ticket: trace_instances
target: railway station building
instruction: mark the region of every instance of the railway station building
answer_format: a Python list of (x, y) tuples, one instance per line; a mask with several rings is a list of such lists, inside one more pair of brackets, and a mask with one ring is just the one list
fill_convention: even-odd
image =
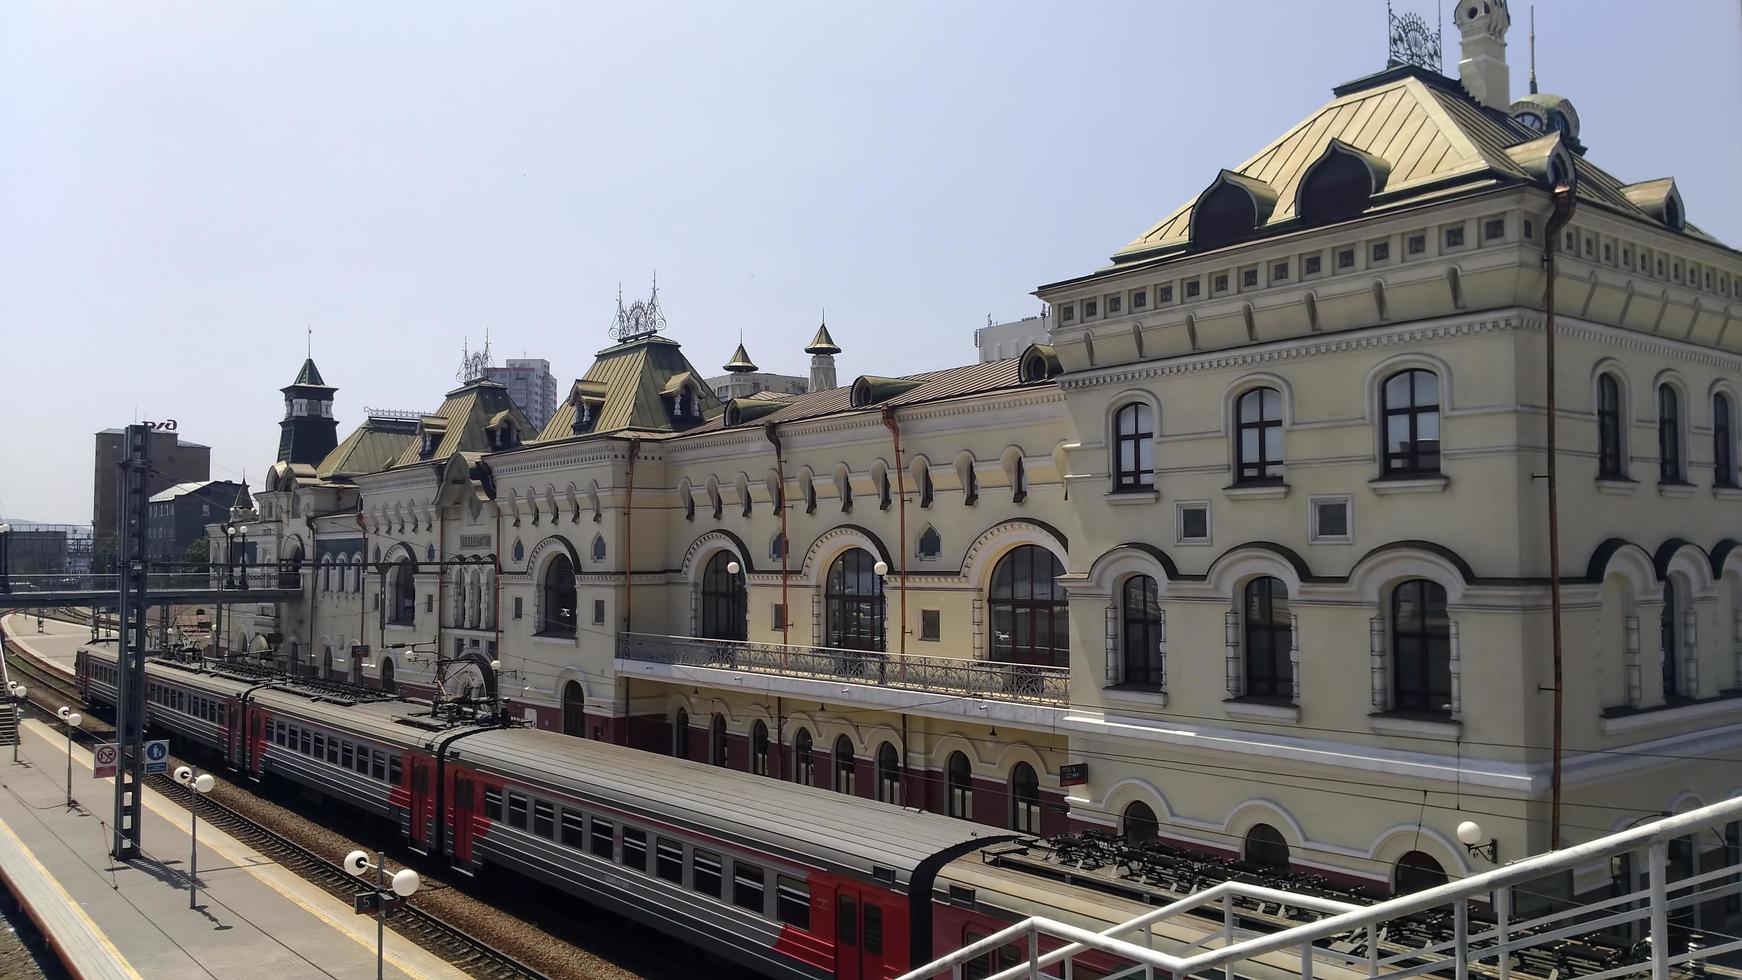
[[(1570, 100), (1533, 92), (1513, 101), (1505, 61), (1506, 5), (1461, 5), (1459, 77), (1405, 63), (1345, 84), (1273, 143), (1184, 189), (1173, 213), (1132, 215), (1138, 234), (1104, 265), (1040, 287), (1050, 335), (1017, 357), (897, 378), (835, 369), (874, 345), (870, 332), (821, 326), (811, 344), (813, 391), (720, 400), (692, 358), (751, 364), (698, 325), (665, 324), (655, 297), (618, 309), (611, 338), (539, 431), (492, 381), (468, 381), (425, 416), (369, 419), (318, 461), (281, 458), (241, 519), (299, 572), (305, 596), (239, 625), (288, 668), (429, 694), (441, 664), (446, 696), (492, 688), (527, 723), (1038, 834), (1090, 828), (1320, 873), (1385, 892), (1405, 877), (1483, 871), (1490, 861), (1456, 840), (1459, 823), (1477, 821), (1501, 862), (1552, 847), (1554, 635), (1547, 528), (1549, 302), (1553, 303), (1563, 703), (1561, 843), (1575, 842), (1742, 792), (1742, 490), (1737, 467), (1742, 338), (1742, 255), (1698, 229), (1671, 176), (1608, 174), (1600, 148), (1631, 133), (1583, 133)], [(1742, 841), (1734, 824), (1682, 853), (1690, 866)], [(1568, 884), (1578, 894), (1610, 887), (1607, 861)]]

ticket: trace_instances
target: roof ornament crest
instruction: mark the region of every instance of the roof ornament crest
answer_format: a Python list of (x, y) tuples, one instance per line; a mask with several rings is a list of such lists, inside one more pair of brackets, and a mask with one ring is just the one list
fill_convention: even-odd
[(1388, 67), (1415, 66), (1443, 74), (1442, 27), (1437, 23), (1431, 33), (1423, 17), (1412, 10), (1399, 15), (1392, 8), (1388, 0), (1389, 44)]
[(484, 345), (480, 351), (469, 351), (468, 342), (463, 341), (461, 365), (455, 376), (457, 381), (464, 384), (483, 377), (486, 369), (490, 368), (492, 364), (488, 330), (486, 330)]
[(652, 336), (666, 329), (666, 320), (658, 304), (657, 291), (657, 273), (654, 274), (650, 297), (646, 300), (636, 300), (625, 308), (620, 286), (616, 313), (609, 334), (612, 339), (623, 342)]

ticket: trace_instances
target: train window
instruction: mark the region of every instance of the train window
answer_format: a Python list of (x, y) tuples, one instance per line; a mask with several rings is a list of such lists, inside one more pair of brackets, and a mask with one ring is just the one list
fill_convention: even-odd
[(609, 860), (614, 857), (614, 837), (615, 829), (612, 822), (594, 816), (591, 820), (591, 852), (594, 856)]
[(837, 900), (837, 922), (836, 945), (858, 945), (858, 904), (854, 898), (842, 893)]
[(545, 839), (555, 839), (554, 827), (555, 817), (553, 804), (542, 801), (535, 801), (534, 808), (532, 829), (534, 834)]
[(324, 755), (324, 737), (320, 734), (313, 735), (313, 755), (318, 758)]
[(764, 870), (759, 867), (735, 861), (734, 865), (732, 902), (738, 906), (762, 914), (765, 908)]
[(401, 760), (398, 756), (391, 756), (388, 760), (388, 782), (393, 785), (398, 785), (401, 780), (401, 775), (402, 771)]
[(776, 901), (776, 917), (778, 921), (806, 930), (810, 929), (810, 892), (807, 882), (779, 874), (777, 878)]
[(340, 741), (335, 738), (329, 737), (327, 744), (327, 761), (335, 765), (339, 764), (340, 758)]
[(528, 828), (528, 799), (517, 793), (509, 792), (507, 796), (507, 822), (509, 826), (524, 830)]
[(866, 903), (863, 907), (863, 924), (861, 946), (866, 954), (880, 955), (883, 951), (882, 934), (882, 908), (876, 904)]
[(355, 762), (354, 768), (359, 774), (367, 776), (369, 769), (371, 750), (367, 747), (359, 745), (356, 749)]
[(646, 832), (641, 829), (625, 826), (623, 832), (622, 861), (623, 865), (646, 873), (646, 863), (647, 841)]
[(561, 815), (561, 843), (568, 847), (580, 850), (584, 848), (585, 833), (585, 820), (584, 815), (578, 812), (564, 809)]
[(341, 764), (344, 769), (351, 770), (355, 768), (355, 749), (353, 743), (347, 741), (342, 744), (341, 753)]
[(664, 838), (658, 838), (656, 850), (656, 873), (659, 878), (674, 883), (681, 884), (683, 877), (684, 856), (683, 845), (679, 842)]
[(371, 751), (371, 777), (377, 780), (384, 780), (386, 777), (386, 753), (378, 751)]
[(311, 750), (312, 733), (306, 729), (302, 729), (299, 734), (299, 753), (306, 755), (310, 754)]
[(717, 898), (722, 896), (722, 866), (720, 856), (715, 853), (699, 850), (693, 851), (692, 862), (692, 888), (696, 891)]
[[(499, 789), (487, 787), (484, 792), (484, 813), (486, 818), (493, 821), (500, 821), (502, 817), (502, 794)], [(366, 754), (366, 750), (360, 750), (360, 756)]]
[(275, 744), (282, 746), (286, 743), (286, 726), (284, 722), (279, 721), (274, 723), (274, 727), (273, 731)]

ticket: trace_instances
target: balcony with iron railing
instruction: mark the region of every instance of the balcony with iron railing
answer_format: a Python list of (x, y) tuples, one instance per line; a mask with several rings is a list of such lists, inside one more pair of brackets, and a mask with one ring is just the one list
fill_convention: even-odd
[[(773, 688), (833, 702), (853, 702), (897, 708), (968, 701), (1024, 709), (1020, 716), (1062, 709), (1068, 703), (1069, 668), (798, 645), (635, 633), (618, 636), (617, 655), (619, 672), (662, 676), (685, 683), (707, 680), (734, 687)], [(1000, 720), (1024, 720), (1008, 711), (997, 711)]]

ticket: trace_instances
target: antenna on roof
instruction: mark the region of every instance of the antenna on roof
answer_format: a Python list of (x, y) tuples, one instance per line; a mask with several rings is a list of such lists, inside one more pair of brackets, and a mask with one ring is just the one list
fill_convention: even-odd
[(307, 334), (305, 344), (305, 357), (312, 359), (312, 325), (306, 328)]
[(1529, 77), (1529, 94), (1538, 94), (1538, 86), (1536, 72), (1536, 53), (1535, 44), (1536, 38), (1534, 16), (1534, 3), (1530, 8), (1530, 24), (1529, 47), (1530, 60)]

